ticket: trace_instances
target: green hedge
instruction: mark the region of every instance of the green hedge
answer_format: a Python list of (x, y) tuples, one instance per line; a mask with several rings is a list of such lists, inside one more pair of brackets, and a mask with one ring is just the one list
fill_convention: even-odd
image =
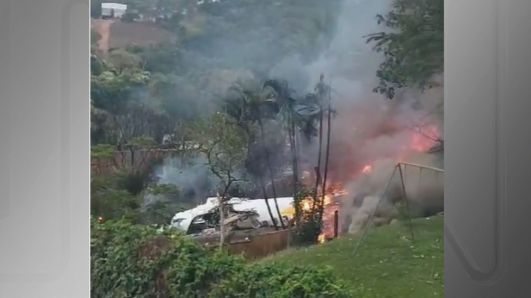
[(99, 223), (92, 219), (91, 260), (91, 297), (304, 297), (350, 297), (346, 289), (328, 270), (308, 267), (289, 267), (273, 264), (248, 264), (242, 258), (230, 256), (225, 253), (211, 253), (193, 241), (174, 231), (161, 231), (145, 226), (136, 226), (122, 221)]
[(211, 297), (239, 297), (243, 298), (252, 297), (259, 297), (263, 298), (272, 297), (286, 298), (299, 297), (351, 297), (351, 295), (327, 268), (319, 269), (313, 267), (289, 266), (282, 264), (267, 263), (267, 264), (248, 265), (245, 270), (240, 270), (218, 284), (211, 293)]

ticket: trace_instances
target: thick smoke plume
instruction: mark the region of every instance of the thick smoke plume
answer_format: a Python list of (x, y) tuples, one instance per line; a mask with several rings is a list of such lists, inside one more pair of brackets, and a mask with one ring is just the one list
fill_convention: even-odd
[[(398, 172), (394, 177), (384, 198), (382, 192), (397, 162), (406, 161), (442, 168), (443, 164), (441, 155), (425, 153), (442, 139), (442, 111), (443, 99), (442, 88), (437, 86), (423, 92), (416, 90), (403, 90), (395, 99), (389, 100), (371, 91), (377, 83), (375, 74), (382, 57), (380, 53), (374, 52), (363, 36), (386, 29), (377, 25), (376, 14), (386, 14), (391, 8), (389, 0), (344, 1), (335, 37), (327, 51), (314, 63), (305, 66), (297, 57), (291, 57), (273, 69), (273, 74), (280, 77), (289, 77), (296, 89), (310, 91), (322, 72), (325, 76), (325, 81), (332, 86), (333, 107), (337, 112), (332, 123), (329, 175), (331, 182), (344, 184), (349, 194), (341, 203), (340, 213), (343, 225), (342, 230), (356, 233), (365, 225), (368, 218), (379, 205), (377, 216), (387, 221), (397, 213), (391, 204), (403, 196)], [(411, 214), (415, 216), (424, 215), (443, 210), (442, 173), (408, 167), (404, 171), (407, 197), (411, 204)], [(302, 149), (302, 154), (315, 165), (317, 158), (317, 143)], [(433, 78), (438, 82), (442, 85), (440, 78)]]
[[(443, 168), (442, 156), (426, 153), (442, 135), (442, 109), (443, 99), (442, 88), (437, 86), (424, 92), (416, 90), (404, 90), (391, 101), (371, 91), (377, 84), (376, 72), (383, 56), (373, 50), (364, 37), (368, 34), (386, 30), (377, 24), (376, 15), (387, 13), (391, 8), (391, 0), (345, 0), (336, 27), (334, 36), (327, 49), (313, 62), (296, 55), (283, 58), (281, 62), (270, 68), (267, 78), (287, 79), (291, 88), (301, 95), (312, 91), (321, 74), (325, 74), (325, 82), (332, 87), (332, 103), (336, 113), (332, 122), (331, 146), (329, 172), (330, 183), (341, 183), (349, 193), (341, 202), (342, 230), (356, 232), (365, 225), (369, 215), (379, 206), (379, 218), (390, 219), (395, 212), (392, 204), (402, 196), (398, 175), (394, 177), (386, 197), (382, 198), (382, 192), (397, 162), (406, 161)], [(442, 175), (423, 170), (421, 176), (417, 168), (407, 168), (404, 173), (408, 198), (412, 203), (413, 215), (421, 215), (442, 210)], [(317, 162), (317, 140), (300, 149), (300, 162), (306, 162), (306, 168), (311, 171)], [(204, 171), (192, 168), (183, 171), (196, 173), (167, 177), (167, 182), (190, 185), (197, 184), (195, 177)], [(224, 53), (236, 53), (242, 51), (240, 45), (224, 42)], [(269, 49), (263, 42), (256, 41), (263, 53), (274, 52), (274, 48)], [(233, 54), (230, 59), (238, 59)]]

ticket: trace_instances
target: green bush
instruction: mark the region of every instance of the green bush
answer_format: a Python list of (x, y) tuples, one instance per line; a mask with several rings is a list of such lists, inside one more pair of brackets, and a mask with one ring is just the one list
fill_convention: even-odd
[(308, 210), (304, 210), (303, 205), (304, 201), (310, 200), (311, 204), (319, 204), (320, 198), (316, 196), (314, 201), (314, 193), (311, 189), (303, 187), (299, 191), (295, 197), (295, 219), (296, 227), (293, 234), (293, 240), (296, 245), (304, 245), (315, 244), (322, 229), (322, 221), (319, 217), (319, 212), (318, 208)]
[(320, 269), (312, 267), (294, 266), (288, 266), (284, 264), (267, 263), (265, 264), (258, 264), (248, 265), (246, 269), (236, 272), (228, 278), (219, 283), (214, 290), (210, 293), (210, 297), (238, 297), (245, 298), (250, 297), (257, 298), (276, 297), (280, 298), (311, 297), (351, 297), (351, 295), (341, 283), (340, 284), (328, 268), (324, 269)]
[(132, 195), (137, 195), (141, 193), (144, 189), (147, 183), (149, 176), (149, 171), (121, 171), (114, 174), (116, 180), (116, 184), (118, 188), (126, 190)]
[(113, 158), (115, 150), (115, 146), (108, 144), (99, 144), (91, 147), (91, 159), (96, 159), (94, 160), (103, 159), (109, 159)]
[(222, 254), (211, 254), (193, 241), (184, 238), (182, 234), (170, 230), (160, 232), (155, 229), (144, 226), (131, 225), (123, 221), (114, 222), (110, 221), (102, 224), (92, 221), (91, 258), (91, 297), (205, 297), (211, 285), (243, 266), (243, 260)]
[(139, 223), (149, 225), (153, 225), (164, 226), (168, 224), (176, 213), (180, 212), (193, 207), (184, 203), (175, 202), (158, 201), (147, 206), (142, 212), (139, 217)]
[(293, 234), (293, 238), (294, 244), (299, 245), (311, 245), (317, 243), (318, 237), (320, 234), (322, 229), (322, 225), (316, 215), (309, 212), (304, 212), (303, 216), (301, 220), (294, 230)]
[(98, 217), (102, 216), (105, 220), (120, 219), (126, 219), (131, 222), (136, 222), (138, 218), (139, 209), (141, 205), (141, 198), (133, 195), (126, 190), (117, 186), (117, 177), (110, 175), (101, 176), (93, 175), (91, 179), (91, 215)]
[(262, 265), (246, 264), (242, 258), (228, 255), (224, 252), (209, 252), (194, 241), (173, 230), (160, 231), (146, 226), (132, 225), (124, 221), (110, 221), (101, 224), (92, 219), (91, 256), (91, 297), (349, 297), (345, 287), (338, 283), (328, 270), (300, 267), (290, 267), (270, 264)]

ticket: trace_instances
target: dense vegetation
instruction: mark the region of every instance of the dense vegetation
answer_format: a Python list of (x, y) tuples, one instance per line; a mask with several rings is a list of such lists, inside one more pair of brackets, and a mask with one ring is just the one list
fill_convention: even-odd
[(209, 252), (192, 241), (173, 231), (159, 231), (148, 227), (131, 225), (125, 222), (108, 222), (101, 225), (92, 220), (91, 255), (91, 284), (93, 297), (225, 297), (424, 297), (444, 297), (444, 274), (443, 217), (437, 217), (412, 221), (416, 239), (412, 242), (409, 237), (409, 224), (403, 223), (374, 229), (358, 247), (358, 238), (346, 237), (322, 245), (286, 251), (249, 265), (242, 259), (221, 253)]
[[(164, 135), (173, 135), (177, 148), (187, 142), (199, 144), (216, 177), (227, 181), (233, 194), (244, 190), (247, 195), (261, 193), (261, 185), (267, 186), (293, 155), (295, 130), (310, 138), (316, 135), (315, 123), (318, 107), (312, 95), (295, 99), (286, 81), (268, 80), (267, 73), (285, 57), (295, 54), (307, 60), (315, 59), (331, 38), (340, 2), (303, 1), (266, 3), (262, 1), (234, 1), (212, 2), (194, 6), (187, 1), (175, 1), (175, 8), (161, 1), (146, 2), (130, 1), (130, 10), (147, 15), (170, 13), (173, 17), (157, 20), (158, 24), (174, 33), (178, 37), (176, 42), (146, 47), (133, 46), (123, 49), (112, 49), (107, 53), (99, 52), (93, 39), (92, 74), (91, 85), (92, 119), (91, 137), (93, 148), (93, 160), (102, 157), (101, 149), (113, 146), (117, 150), (137, 150), (153, 148), (154, 144), (161, 144)], [(138, 191), (120, 188), (120, 184), (105, 182), (113, 187), (101, 187), (95, 182), (92, 213), (107, 218), (119, 218), (143, 207)], [(240, 164), (231, 164), (231, 173), (246, 177), (222, 177), (218, 173), (226, 173), (226, 165), (221, 165), (221, 155), (209, 154), (212, 150), (222, 152), (233, 141), (232, 151), (240, 149)], [(209, 131), (209, 126), (235, 135), (245, 135), (245, 141), (229, 140), (231, 134)], [(278, 149), (288, 134), (292, 141), (291, 152)], [(149, 179), (148, 173), (123, 173), (129, 180), (141, 177)], [(219, 110), (226, 115), (223, 127), (215, 113)], [(109, 208), (117, 211), (103, 211), (101, 202), (109, 202)], [(283, 133), (273, 136), (270, 132), (280, 128)], [(250, 25), (260, 30), (245, 30)], [(182, 14), (182, 7), (186, 7), (186, 15)], [(94, 40), (102, 37), (93, 33)], [(226, 140), (216, 141), (222, 135)], [(218, 157), (216, 162), (210, 157)]]
[(422, 88), (431, 87), (433, 83), (433, 76), (439, 74), (443, 71), (444, 45), (444, 0), (395, 0), (391, 11), (385, 15), (377, 15), (378, 22), (384, 25), (391, 30), (368, 35), (367, 42), (372, 43), (376, 51), (381, 52), (385, 58), (376, 74), (379, 79), (379, 84), (373, 91), (385, 94), (391, 99), (402, 88), (409, 87)]
[[(215, 112), (226, 114), (226, 128), (230, 128), (231, 123), (238, 127), (229, 131), (244, 131), (247, 139), (239, 144), (245, 153), (241, 164), (231, 171), (240, 175), (229, 191), (254, 196), (263, 194), (262, 185), (274, 192), (272, 182), (285, 170), (285, 165), (291, 164), (294, 185), (285, 195), (297, 193), (298, 170), (297, 149), (318, 136), (320, 112), (326, 113), (322, 94), (295, 94), (288, 82), (269, 77), (270, 70), (288, 57), (295, 56), (308, 62), (317, 58), (328, 45), (333, 36), (342, 1), (249, 1), (127, 0), (128, 13), (147, 18), (154, 18), (156, 24), (170, 31), (177, 37), (175, 41), (143, 47), (133, 45), (103, 53), (98, 50), (97, 43), (101, 36), (94, 31), (92, 35), (91, 118), (91, 138), (93, 158), (97, 158), (101, 148), (132, 151), (159, 147), (165, 135), (172, 135), (175, 146), (182, 148), (187, 141), (202, 145), (205, 154), (213, 141), (205, 139), (205, 122), (215, 121)], [(375, 90), (392, 98), (399, 88), (410, 87), (423, 88), (430, 85), (430, 77), (442, 71), (442, 0), (395, 0), (391, 9), (386, 15), (378, 15), (376, 20), (386, 27), (383, 32), (368, 35), (368, 42), (386, 58), (375, 74), (381, 81)], [(139, 173), (133, 169), (133, 173), (121, 173), (133, 181), (104, 188), (107, 192), (98, 191), (103, 197), (92, 196), (95, 200), (124, 203), (123, 214), (144, 208), (138, 198), (125, 197), (142, 195), (137, 190), (123, 189), (118, 185), (133, 184), (145, 189), (148, 185), (147, 181), (139, 182), (138, 178), (150, 179), (149, 173)], [(93, 17), (99, 16), (99, 1), (92, 1)], [(95, 216), (103, 215), (101, 209), (92, 208)], [(222, 189), (212, 186), (211, 195)], [(281, 145), (289, 138), (289, 147)], [(119, 211), (110, 217), (120, 218)], [(168, 213), (178, 210), (172, 207)]]
[(193, 241), (174, 231), (158, 231), (152, 228), (143, 226), (135, 226), (125, 222), (109, 222), (102, 224), (92, 221), (91, 252), (91, 291), (93, 297), (261, 297), (350, 297), (349, 291), (329, 270), (296, 266), (274, 266), (267, 264), (248, 264), (238, 257), (229, 256), (224, 253), (213, 253), (206, 250)]
[[(175, 231), (157, 230), (151, 225), (166, 226), (176, 212), (192, 207), (200, 199), (187, 182), (159, 183), (154, 173), (158, 160), (144, 162), (137, 152), (171, 148), (179, 153), (173, 156), (183, 164), (206, 168), (206, 183), (193, 187), (206, 189), (209, 195), (265, 198), (271, 218), (277, 211), (275, 198), (284, 195), (300, 198), (314, 197), (311, 213), (296, 206), (297, 230), (294, 237), (298, 243), (314, 244), (321, 229), (323, 199), (317, 195), (318, 185), (301, 185), (300, 148), (314, 142), (324, 143), (323, 122), (333, 117), (329, 103), (332, 89), (317, 77), (315, 90), (294, 90), (289, 78), (270, 77), (273, 69), (287, 58), (297, 56), (304, 64), (316, 60), (329, 45), (334, 35), (342, 1), (301, 0), (289, 1), (236, 0), (216, 1), (176, 0), (125, 0), (129, 7), (123, 22), (133, 22), (142, 16), (174, 35), (174, 40), (150, 46), (130, 46), (102, 52), (97, 45), (102, 36), (93, 30), (91, 45), (91, 155), (94, 165), (103, 165), (112, 170), (92, 173), (91, 192), (92, 235), (91, 239), (92, 293), (93, 297), (349, 297), (353, 294), (365, 297), (378, 297), (374, 281), (383, 281), (391, 293), (406, 297), (428, 297), (441, 295), (440, 236), (442, 229), (437, 218), (432, 226), (418, 222), (418, 241), (412, 244), (400, 237), (397, 226), (383, 229), (368, 240), (358, 257), (345, 259), (355, 240), (341, 239), (321, 247), (289, 253), (275, 257), (278, 262), (250, 264), (221, 252), (211, 253)], [(394, 0), (390, 12), (375, 19), (385, 27), (383, 32), (366, 36), (367, 42), (383, 55), (383, 63), (373, 72), (380, 82), (374, 91), (393, 98), (400, 88), (425, 88), (430, 86), (432, 77), (442, 72), (442, 0)], [(414, 277), (425, 278), (428, 286), (412, 290), (404, 285)], [(92, 17), (99, 17), (101, 1), (92, 1)], [(305, 262), (332, 266), (333, 271), (304, 266)], [(136, 161), (127, 166), (119, 160), (135, 157)], [(352, 283), (347, 291), (338, 277)], [(275, 229), (284, 228), (284, 223), (275, 223)], [(289, 182), (287, 187), (279, 186), (285, 179)], [(319, 145), (319, 157), (326, 149)], [(427, 267), (419, 266), (421, 259)]]
[[(92, 133), (93, 143), (107, 142), (127, 142), (128, 138), (149, 133), (156, 141), (160, 141), (163, 133), (176, 133), (183, 136), (186, 123), (209, 114), (218, 109), (219, 98), (223, 96), (229, 86), (239, 79), (253, 79), (259, 82), (265, 80), (270, 69), (289, 55), (298, 55), (308, 60), (316, 57), (331, 39), (334, 28), (334, 20), (338, 12), (339, 1), (324, 2), (314, 1), (267, 2), (255, 1), (226, 1), (204, 4), (188, 10), (185, 16), (174, 12), (177, 21), (170, 29), (178, 38), (177, 42), (141, 48), (132, 46), (126, 49), (112, 49), (108, 55), (101, 55), (94, 51), (91, 97), (95, 108), (103, 110), (116, 117), (137, 114), (142, 117), (137, 122), (148, 121), (153, 125), (142, 125), (138, 123), (129, 123), (126, 118), (111, 124), (118, 127), (106, 127)], [(143, 12), (152, 6), (158, 7), (153, 14), (170, 5), (162, 1), (131, 1), (130, 5)], [(124, 131), (122, 136), (106, 136), (104, 132), (110, 133), (116, 130)], [(190, 7), (191, 1), (175, 1), (177, 6)], [(251, 26), (256, 30), (247, 30)]]

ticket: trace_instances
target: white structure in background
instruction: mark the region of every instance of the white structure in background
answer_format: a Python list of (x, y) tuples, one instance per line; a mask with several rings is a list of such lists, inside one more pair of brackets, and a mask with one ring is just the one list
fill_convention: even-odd
[[(187, 232), (194, 218), (206, 214), (210, 212), (219, 205), (217, 197), (209, 197), (204, 204), (196, 206), (196, 207), (176, 214), (172, 219), (171, 226), (180, 230)], [(269, 225), (273, 225), (265, 201), (261, 199), (231, 198), (228, 203), (233, 205), (234, 210), (239, 211), (248, 211), (253, 210), (258, 214), (260, 222), (267, 222)], [(286, 212), (293, 209), (293, 197), (282, 197), (277, 199), (278, 206), (282, 216)], [(269, 199), (269, 204), (274, 217), (277, 222), (280, 222), (273, 199)]]
[(126, 13), (127, 9), (127, 5), (118, 3), (102, 3), (101, 6), (101, 13), (102, 17), (109, 18), (120, 18)]

